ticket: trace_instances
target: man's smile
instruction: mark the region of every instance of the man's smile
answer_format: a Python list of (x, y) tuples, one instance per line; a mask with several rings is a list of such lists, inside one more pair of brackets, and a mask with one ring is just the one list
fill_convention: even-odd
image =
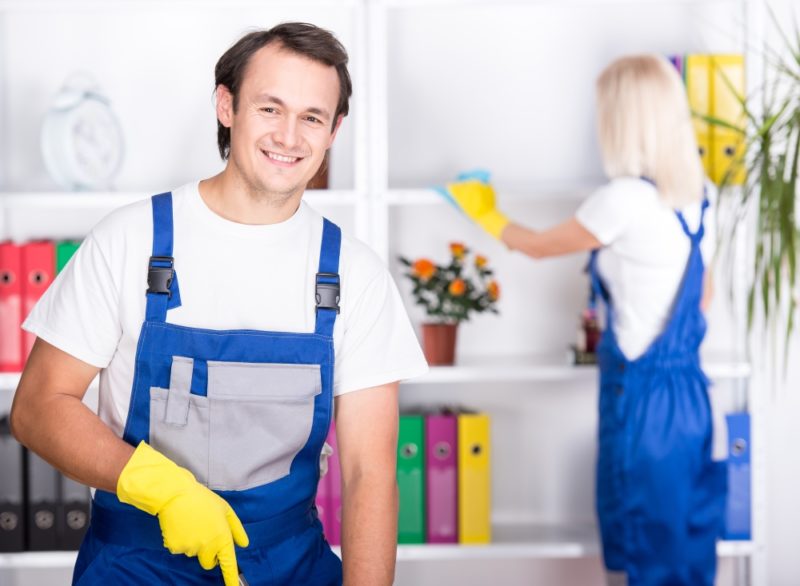
[(283, 167), (291, 167), (303, 159), (303, 157), (289, 156), (262, 149), (260, 149), (267, 159), (274, 164)]

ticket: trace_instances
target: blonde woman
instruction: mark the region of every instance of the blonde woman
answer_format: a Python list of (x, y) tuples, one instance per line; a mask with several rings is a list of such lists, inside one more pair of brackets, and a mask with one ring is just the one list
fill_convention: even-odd
[(465, 177), (444, 189), (446, 196), (469, 217), (509, 247), (535, 259), (591, 250), (590, 270), (593, 296), (606, 306), (606, 327), (597, 350), (600, 367), (599, 438), (596, 504), (609, 583), (636, 586), (675, 585), (713, 586), (716, 569), (716, 540), (721, 529), (726, 489), (725, 467), (711, 460), (712, 419), (707, 392), (709, 383), (700, 365), (699, 348), (707, 326), (703, 315), (711, 290), (704, 284), (705, 262), (710, 259), (714, 239), (712, 218), (683, 85), (675, 69), (662, 57), (645, 55), (620, 58), (605, 69), (597, 81), (597, 107), (601, 152), (610, 181), (586, 200), (571, 219), (541, 232), (516, 224), (496, 209), (492, 187), (480, 175)]

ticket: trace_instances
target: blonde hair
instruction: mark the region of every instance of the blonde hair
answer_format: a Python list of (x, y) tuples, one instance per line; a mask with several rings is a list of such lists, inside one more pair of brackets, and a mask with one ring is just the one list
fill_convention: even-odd
[(599, 139), (605, 171), (610, 178), (625, 176), (644, 177), (654, 180), (663, 202), (675, 209), (699, 200), (703, 194), (704, 176), (685, 90), (678, 71), (664, 58), (656, 55), (633, 55), (615, 60), (602, 72), (597, 81), (597, 107)]

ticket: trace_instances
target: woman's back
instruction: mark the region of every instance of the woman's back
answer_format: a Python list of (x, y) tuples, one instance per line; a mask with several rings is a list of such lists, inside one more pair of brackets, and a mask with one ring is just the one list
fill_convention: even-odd
[[(685, 270), (691, 242), (683, 230), (674, 210), (665, 204), (652, 184), (637, 178), (617, 178), (595, 192), (581, 206), (576, 214), (576, 219), (604, 245), (598, 256), (599, 271), (610, 291), (615, 310), (615, 328), (619, 345), (626, 357), (632, 359), (640, 356), (663, 330), (668, 319)], [(704, 216), (705, 234), (700, 246), (707, 267), (713, 255), (715, 237), (714, 212), (710, 209)], [(691, 231), (698, 230), (701, 214), (701, 200), (681, 210)]]

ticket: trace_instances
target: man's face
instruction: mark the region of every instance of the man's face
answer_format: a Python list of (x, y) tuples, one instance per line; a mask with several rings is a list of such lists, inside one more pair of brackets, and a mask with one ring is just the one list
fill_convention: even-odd
[(341, 119), (333, 122), (339, 94), (339, 80), (335, 68), (311, 60), (282, 48), (279, 44), (272, 44), (258, 50), (250, 59), (240, 89), (236, 112), (233, 112), (232, 97), (227, 88), (219, 86), (217, 96), (217, 112), (220, 122), (231, 129), (230, 161), (237, 173), (252, 190), (269, 194), (283, 200), (303, 190), (320, 166), (326, 151), (332, 144)]

